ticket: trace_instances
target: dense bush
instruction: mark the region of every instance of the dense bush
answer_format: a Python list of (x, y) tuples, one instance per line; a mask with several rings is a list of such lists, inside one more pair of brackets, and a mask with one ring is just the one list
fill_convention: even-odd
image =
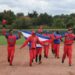
[(68, 15), (54, 15), (56, 16), (49, 15), (46, 13), (42, 13), (38, 15), (38, 12), (34, 11), (32, 12), (34, 13), (28, 13), (28, 15), (24, 15), (23, 13), (17, 13), (15, 16), (14, 11), (13, 13), (10, 9), (9, 11), (5, 11), (0, 13), (0, 28), (2, 28), (1, 21), (2, 23), (2, 19), (6, 19), (7, 20), (7, 24), (6, 27), (9, 28), (24, 29), (37, 28), (41, 25), (45, 26), (43, 27), (49, 29), (49, 28), (52, 29), (59, 29), (62, 28), (60, 29), (65, 28), (67, 27), (67, 24), (71, 23), (72, 27), (75, 27), (75, 13)]

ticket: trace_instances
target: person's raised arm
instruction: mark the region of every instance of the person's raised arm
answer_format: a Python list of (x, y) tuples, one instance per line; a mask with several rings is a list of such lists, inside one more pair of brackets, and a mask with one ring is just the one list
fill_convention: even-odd
[(27, 45), (30, 39), (29, 37), (23, 44), (20, 48), (21, 49)]
[(43, 42), (38, 39), (40, 38), (37, 38), (37, 42), (42, 45), (44, 45), (44, 43)]
[(16, 40), (20, 39), (21, 37), (21, 32), (18, 32), (18, 36), (16, 36)]

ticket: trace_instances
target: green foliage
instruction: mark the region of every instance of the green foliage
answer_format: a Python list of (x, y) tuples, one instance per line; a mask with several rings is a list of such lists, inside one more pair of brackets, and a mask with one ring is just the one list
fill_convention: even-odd
[(63, 28), (67, 28), (67, 25), (70, 24), (71, 24), (72, 27), (75, 27), (75, 13), (73, 13), (69, 15), (63, 15), (65, 14), (59, 15), (54, 15), (56, 16), (49, 15), (46, 13), (42, 13), (38, 14), (38, 12), (34, 11), (31, 13), (27, 13), (29, 14), (24, 16), (24, 14), (22, 13), (17, 13), (15, 16), (14, 12), (13, 12), (10, 10), (2, 12), (0, 14), (0, 28), (2, 28), (1, 21), (2, 23), (2, 19), (6, 19), (7, 21), (6, 29), (7, 28), (9, 29), (12, 28), (16, 29), (14, 28), (19, 29), (24, 29), (37, 28), (41, 25), (45, 26), (43, 27), (49, 29), (50, 28), (55, 29), (55, 28), (59, 29)]
[(9, 11), (4, 11), (3, 14), (3, 19), (6, 19), (7, 20), (7, 24), (10, 25), (13, 23), (16, 17), (14, 13), (14, 11), (13, 13), (10, 9)]
[(24, 29), (29, 28), (32, 24), (32, 22), (30, 18), (19, 18), (15, 20), (15, 27), (13, 28), (17, 28)]
[[(0, 45), (6, 45), (7, 43), (7, 41), (5, 37), (4, 36), (0, 36)], [(24, 43), (25, 39), (22, 37), (21, 39), (17, 40), (16, 44), (18, 45), (22, 45)]]
[(7, 43), (7, 42), (4, 36), (0, 36), (0, 45), (6, 45)]
[(16, 15), (17, 17), (21, 17), (25, 15), (22, 13), (17, 13)]
[(28, 13), (28, 16), (31, 18), (37, 18), (38, 17), (38, 13), (35, 11), (32, 12), (34, 13)]

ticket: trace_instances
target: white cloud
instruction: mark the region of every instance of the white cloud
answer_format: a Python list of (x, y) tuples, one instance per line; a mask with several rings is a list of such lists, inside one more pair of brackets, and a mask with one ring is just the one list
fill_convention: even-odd
[(74, 13), (75, 11), (75, 0), (0, 0), (0, 11), (2, 11), (6, 9), (7, 10), (11, 9), (13, 11), (16, 13), (18, 12), (22, 12), (26, 14), (29, 12), (33, 12), (31, 11), (35, 10), (40, 13), (48, 12), (46, 13), (54, 15), (57, 14), (67, 14)]

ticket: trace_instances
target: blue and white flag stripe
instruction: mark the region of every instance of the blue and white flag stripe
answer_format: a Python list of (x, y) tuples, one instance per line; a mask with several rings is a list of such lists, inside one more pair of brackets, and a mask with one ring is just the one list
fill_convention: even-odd
[[(50, 39), (50, 38), (37, 33), (36, 34), (38, 37), (40, 41), (45, 41)], [(27, 38), (31, 36), (32, 32), (30, 31), (21, 31), (21, 32), (25, 38)]]

